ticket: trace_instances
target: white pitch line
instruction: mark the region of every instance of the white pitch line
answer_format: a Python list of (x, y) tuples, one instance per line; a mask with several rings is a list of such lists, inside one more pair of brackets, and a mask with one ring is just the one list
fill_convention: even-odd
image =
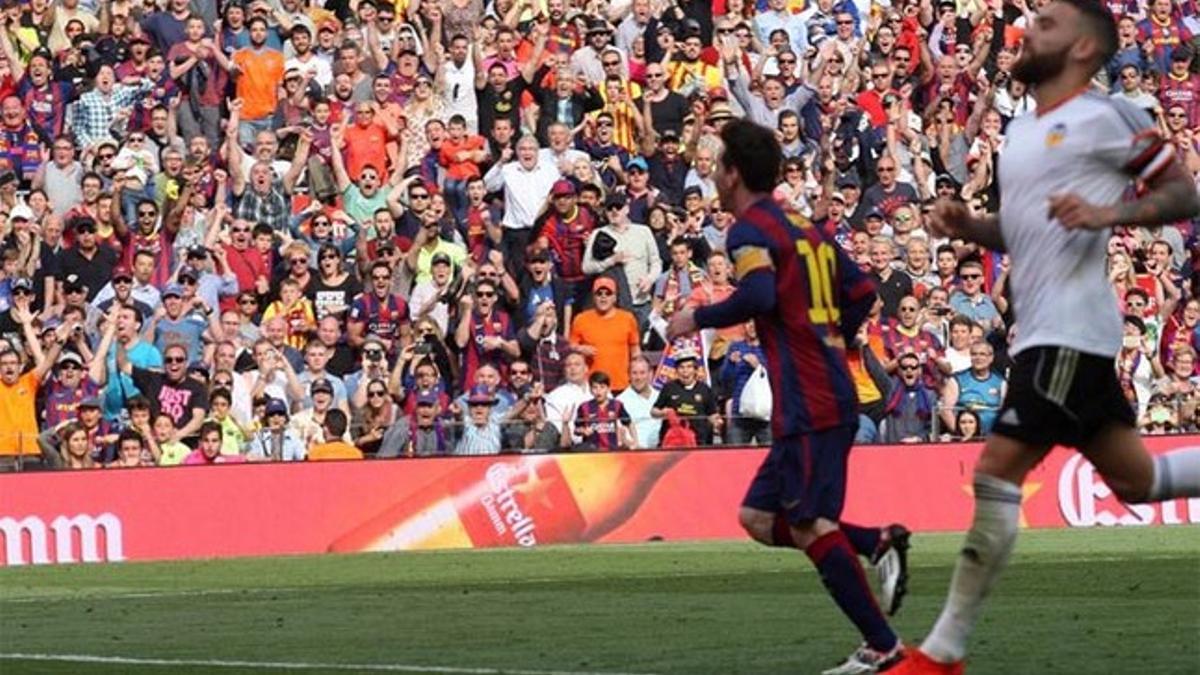
[(359, 664), (261, 661), (214, 659), (187, 659), (149, 658), (68, 654), (22, 653), (0, 653), (0, 660), (51, 662), (85, 664), (98, 664), (143, 666), (187, 666), (221, 668), (273, 669), (280, 670), (323, 670), (434, 673), (457, 675), (650, 675), (619, 672), (544, 670), (439, 666), (423, 666), (407, 664)]

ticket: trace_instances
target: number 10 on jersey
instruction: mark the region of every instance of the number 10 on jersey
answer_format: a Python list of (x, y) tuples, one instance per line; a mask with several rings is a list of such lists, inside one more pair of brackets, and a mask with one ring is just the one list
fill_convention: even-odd
[(840, 310), (834, 299), (834, 284), (837, 272), (837, 254), (832, 245), (823, 241), (815, 247), (806, 239), (801, 239), (796, 242), (797, 252), (804, 261), (807, 269), (808, 281), (811, 293), (809, 316), (810, 321), (815, 324), (826, 324), (840, 321)]

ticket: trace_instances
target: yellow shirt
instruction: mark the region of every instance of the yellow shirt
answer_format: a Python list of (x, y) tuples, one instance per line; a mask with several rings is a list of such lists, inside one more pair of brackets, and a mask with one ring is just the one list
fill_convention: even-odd
[(19, 376), (16, 382), (11, 386), (0, 382), (0, 456), (10, 456), (21, 455), (40, 456), (41, 452), (37, 442), (38, 428), (35, 410), (35, 403), (39, 382), (34, 372), (30, 371)]

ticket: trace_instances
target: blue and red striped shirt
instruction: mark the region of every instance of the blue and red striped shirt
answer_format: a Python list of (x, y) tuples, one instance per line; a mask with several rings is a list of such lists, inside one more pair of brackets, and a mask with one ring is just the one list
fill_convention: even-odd
[(855, 387), (846, 362), (846, 344), (853, 340), (875, 297), (875, 285), (830, 236), (798, 213), (787, 211), (767, 196), (747, 209), (729, 231), (727, 243), (740, 289), (723, 302), (697, 311), (696, 320), (701, 327), (716, 327), (751, 310), (761, 342), (773, 394), (772, 428), (775, 438), (857, 424), (858, 408)]

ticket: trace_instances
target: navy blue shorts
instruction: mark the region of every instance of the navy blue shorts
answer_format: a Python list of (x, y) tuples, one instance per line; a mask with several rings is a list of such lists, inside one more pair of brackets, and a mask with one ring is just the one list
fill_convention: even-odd
[(768, 454), (751, 483), (742, 504), (746, 507), (773, 513), (784, 512), (790, 524), (797, 525), (820, 518), (838, 522), (844, 505), (848, 458), (856, 430), (846, 426), (805, 434), (795, 435), (775, 440)]

